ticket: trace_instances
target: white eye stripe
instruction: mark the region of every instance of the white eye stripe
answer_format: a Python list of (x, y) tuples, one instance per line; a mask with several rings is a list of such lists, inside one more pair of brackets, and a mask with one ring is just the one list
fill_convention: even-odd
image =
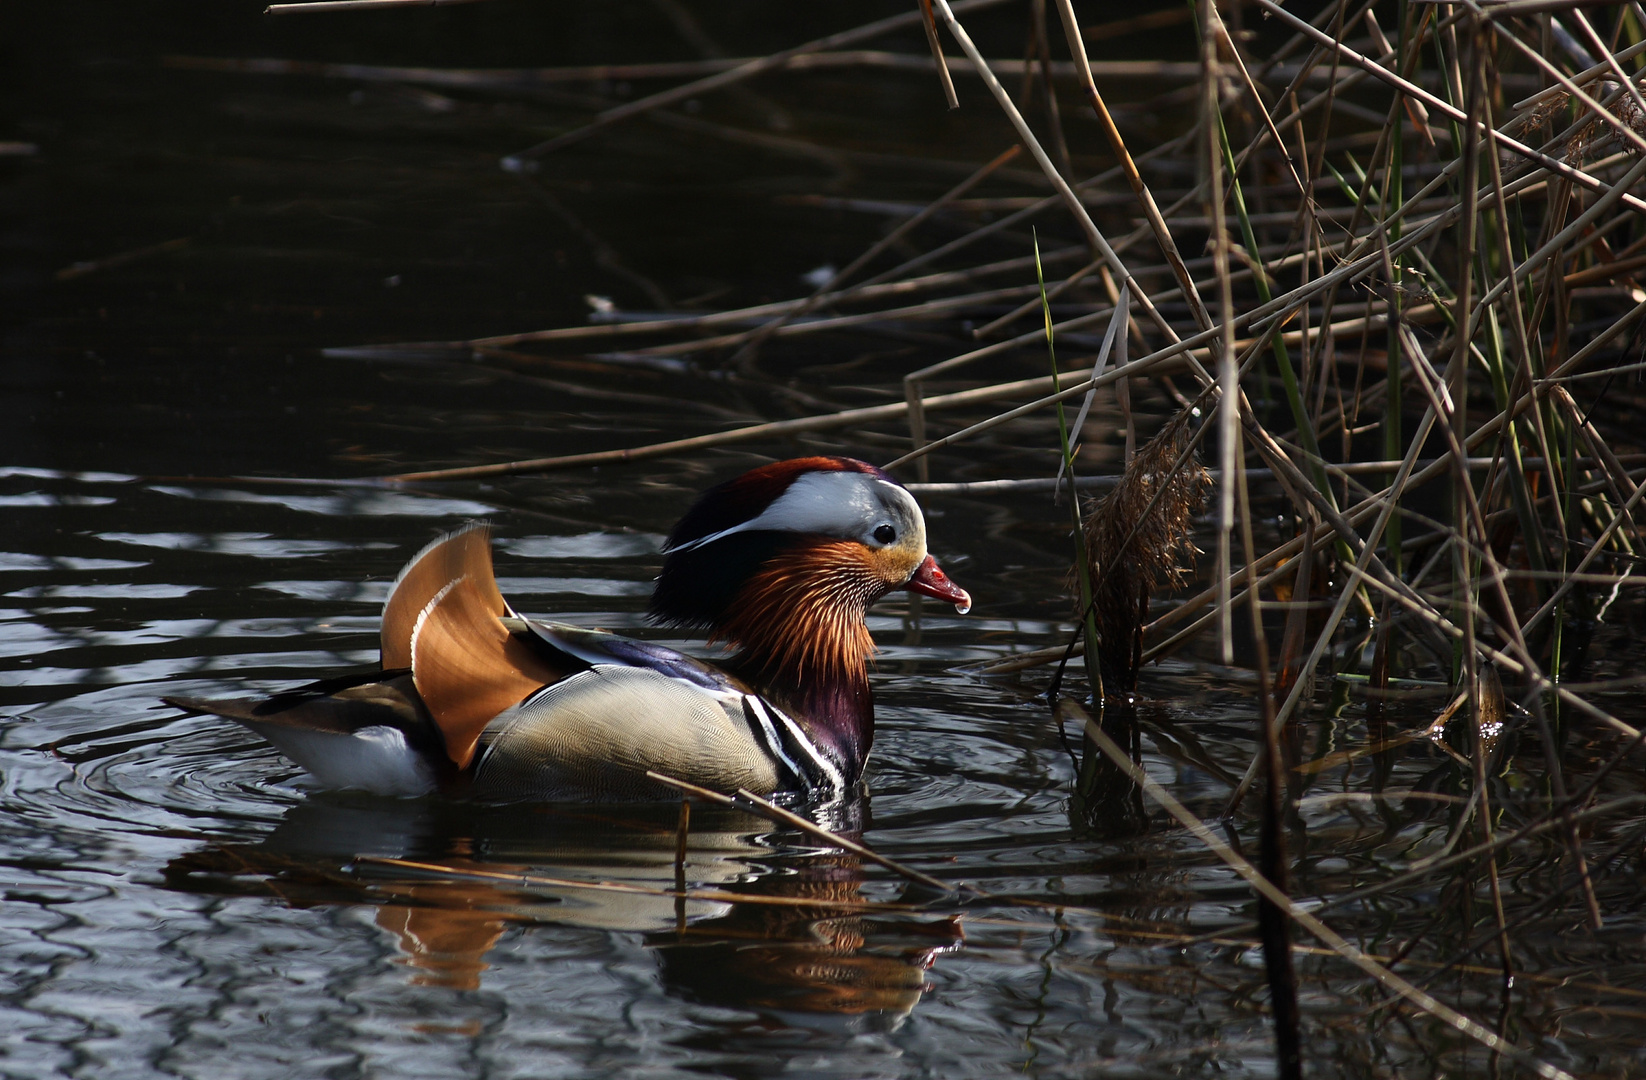
[(851, 472), (813, 472), (799, 477), (760, 514), (749, 520), (665, 550), (666, 553), (690, 551), (730, 535), (752, 531), (780, 531), (820, 534), (869, 542), (876, 528), (885, 522), (888, 512), (895, 522), (902, 518), (902, 527), (893, 526), (901, 538), (917, 532), (923, 537), (923, 520), (913, 498), (902, 488), (866, 474)]

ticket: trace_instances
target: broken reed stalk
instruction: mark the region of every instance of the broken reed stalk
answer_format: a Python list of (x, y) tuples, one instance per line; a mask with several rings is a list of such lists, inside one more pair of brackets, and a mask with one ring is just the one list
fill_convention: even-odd
[(752, 812), (778, 824), (794, 828), (813, 838), (835, 846), (883, 867), (913, 882), (945, 894), (958, 892), (963, 887), (944, 882), (892, 860), (855, 841), (840, 835), (744, 789), (739, 789), (733, 797), (651, 770), (647, 770), (647, 777), (687, 795), (720, 805)]
[[(445, 68), (337, 63), (271, 58), (236, 58), (172, 55), (161, 59), (163, 67), (213, 71), (307, 76), (504, 92), (602, 81), (692, 78), (725, 72), (752, 62), (750, 57), (644, 63), (622, 63), (553, 67), (513, 68)], [(793, 57), (773, 70), (792, 73), (864, 69), (925, 73), (935, 71), (935, 60), (913, 54), (867, 48), (806, 53)], [(1139, 59), (1091, 62), (1094, 74), (1104, 78), (1127, 79), (1187, 80), (1198, 76), (1199, 65)], [(991, 70), (1006, 74), (1021, 74), (1042, 67), (1019, 59), (990, 59)], [(1080, 77), (1076, 64), (1056, 61), (1051, 68), (1052, 76), (1063, 81)], [(960, 65), (960, 74), (976, 74), (968, 66)], [(0, 148), (25, 144), (0, 143)], [(447, 0), (453, 4), (478, 0)], [(414, 0), (414, 5), (428, 6), (421, 0)]]
[(937, 32), (935, 19), (930, 0), (920, 0), (923, 30), (935, 64), (948, 109), (953, 110), (959, 108), (959, 102)]
[(362, 855), (355, 858), (353, 863), (415, 871), (454, 881), (471, 881), (499, 887), (563, 890), (650, 896), (680, 900), (720, 903), (747, 904), (755, 906), (835, 910), (851, 912), (920, 913), (926, 909), (919, 905), (858, 900), (843, 901), (820, 897), (775, 896), (710, 888), (665, 889), (617, 882), (560, 878), (537, 873), (497, 871), (381, 856)]
[(327, 13), (411, 7), (443, 6), (478, 2), (478, 0), (307, 0), (307, 2), (286, 3), (269, 5), (264, 11), (265, 15), (308, 13)]

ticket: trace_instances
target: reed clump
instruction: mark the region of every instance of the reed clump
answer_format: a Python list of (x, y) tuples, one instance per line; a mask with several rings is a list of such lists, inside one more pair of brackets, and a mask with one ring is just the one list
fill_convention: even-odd
[(1151, 598), (1164, 589), (1180, 589), (1193, 574), (1200, 551), (1194, 540), (1196, 521), (1212, 488), (1212, 477), (1194, 453), (1192, 411), (1183, 409), (1139, 449), (1113, 489), (1102, 497), (1090, 500), (1084, 512), (1085, 550), (1089, 568), (1104, 685), (1107, 693), (1134, 691), (1143, 649), (1143, 627), (1147, 625)]

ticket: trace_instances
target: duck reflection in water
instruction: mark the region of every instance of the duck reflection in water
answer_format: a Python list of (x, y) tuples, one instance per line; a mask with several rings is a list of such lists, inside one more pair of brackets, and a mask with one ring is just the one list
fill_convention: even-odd
[(871, 905), (860, 894), (865, 875), (855, 855), (784, 846), (769, 823), (739, 811), (694, 805), (684, 858), (677, 860), (678, 808), (667, 806), (522, 805), (491, 807), (442, 801), (391, 801), (344, 793), (319, 793), (292, 808), (274, 831), (259, 843), (214, 845), (179, 857), (167, 868), (170, 885), (189, 892), (269, 895), (295, 906), (375, 904), (375, 925), (391, 934), (411, 984), (467, 992), (483, 987), (490, 951), (514, 928), (554, 925), (637, 933), (658, 953), (664, 986), (700, 1003), (753, 1010), (777, 1025), (816, 1026), (820, 1014), (833, 1014), (873, 1028), (897, 1026), (929, 988), (924, 973), (941, 953), (957, 948), (962, 937), (954, 921)]

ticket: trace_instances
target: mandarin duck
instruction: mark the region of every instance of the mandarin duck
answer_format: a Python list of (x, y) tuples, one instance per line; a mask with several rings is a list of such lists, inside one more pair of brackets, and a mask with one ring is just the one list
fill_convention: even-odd
[(404, 796), (444, 792), (496, 800), (636, 801), (672, 797), (678, 792), (647, 777), (649, 770), (712, 789), (828, 801), (856, 787), (874, 738), (873, 701), (865, 664), (875, 649), (864, 619), (869, 605), (897, 588), (951, 602), (964, 614), (971, 601), (927, 552), (924, 518), (911, 493), (879, 468), (845, 457), (807, 457), (761, 466), (704, 493), (668, 536), (648, 615), (663, 626), (708, 630), (709, 639), (734, 650), (721, 667), (648, 641), (519, 616), (502, 596), (493, 577), (488, 527), (472, 524), (429, 544), (406, 565), (390, 590), (381, 621), (382, 670), (315, 683), (265, 700), (167, 698), (172, 706), (233, 719), (261, 735), (325, 786)]

